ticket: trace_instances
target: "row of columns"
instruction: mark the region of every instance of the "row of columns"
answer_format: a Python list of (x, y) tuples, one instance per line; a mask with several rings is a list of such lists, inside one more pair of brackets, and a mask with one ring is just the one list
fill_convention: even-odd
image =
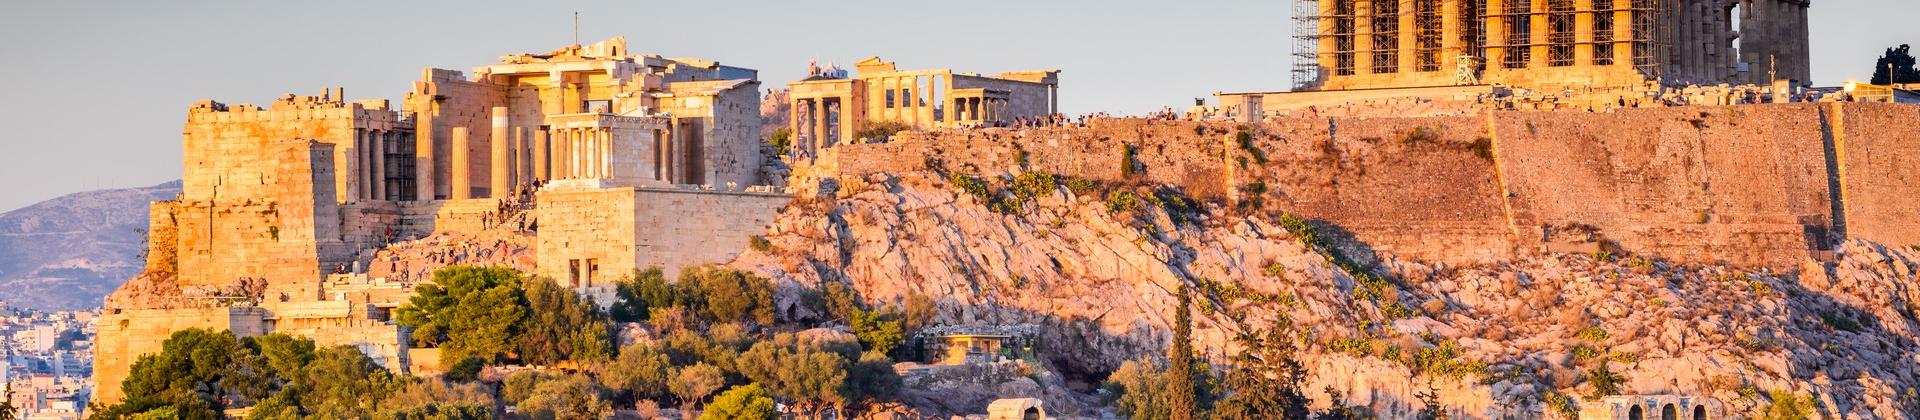
[[(870, 95), (879, 96), (869, 104), (878, 105), (879, 110), (869, 110), (869, 115), (881, 115), (881, 119), (901, 122), (911, 126), (920, 127), (932, 126), (936, 119), (935, 108), (940, 102), (940, 91), (949, 90), (943, 76), (911, 76), (883, 77), (867, 79)], [(891, 95), (895, 100), (892, 107), (886, 107), (885, 98)]]
[[(853, 127), (848, 124), (846, 104), (851, 103), (842, 97), (830, 98), (802, 98), (794, 99), (790, 108), (790, 129), (796, 142), (794, 149), (804, 155), (812, 156), (822, 147), (830, 147), (853, 135)], [(839, 114), (838, 118), (831, 118), (834, 105), (838, 105)]]
[[(490, 164), (485, 167), (487, 183), (492, 198), (504, 198), (517, 186), (554, 179), (603, 178), (612, 176), (612, 133), (606, 128), (564, 128), (550, 130), (508, 126), (505, 107), (495, 107), (489, 148)], [(486, 198), (473, 194), (473, 170), (477, 169), (471, 156), (472, 140), (468, 127), (453, 127), (451, 133), (450, 168), (450, 199)]]
[(967, 98), (954, 98), (951, 107), (954, 121), (981, 122), (1000, 122), (1006, 114), (1006, 103), (1005, 99), (978, 97), (971, 97)]
[[(342, 168), (341, 174), (352, 174), (352, 179), (340, 182), (345, 200), (393, 200), (406, 196), (403, 191), (389, 191), (388, 179), (405, 167), (388, 167), (387, 155), (393, 153), (409, 153), (399, 143), (413, 141), (412, 131), (400, 130), (368, 129), (353, 129), (353, 143), (348, 153), (351, 163)], [(398, 178), (406, 178), (412, 174), (398, 174)]]

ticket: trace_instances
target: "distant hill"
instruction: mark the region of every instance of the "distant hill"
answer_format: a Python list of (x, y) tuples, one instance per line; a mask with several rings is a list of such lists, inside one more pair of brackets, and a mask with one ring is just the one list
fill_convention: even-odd
[(71, 194), (0, 214), (0, 300), (11, 306), (51, 310), (85, 309), (99, 307), (103, 297), (141, 270), (150, 201), (173, 199), (181, 190), (180, 180), (148, 187), (101, 190)]

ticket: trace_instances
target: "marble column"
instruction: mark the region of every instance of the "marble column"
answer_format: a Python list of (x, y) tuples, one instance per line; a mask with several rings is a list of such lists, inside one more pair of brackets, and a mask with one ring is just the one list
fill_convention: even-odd
[(503, 198), (507, 196), (510, 189), (511, 166), (510, 133), (508, 122), (507, 107), (492, 107), (492, 125), (488, 143), (491, 150), (489, 162), (489, 198)]
[(417, 190), (415, 195), (418, 200), (428, 201), (436, 199), (435, 188), (436, 183), (435, 176), (435, 168), (436, 160), (434, 156), (435, 150), (432, 139), (432, 130), (430, 128), (423, 130), (415, 131), (411, 140), (416, 143), (415, 154), (415, 173)]
[(454, 127), (451, 132), (450, 169), (450, 177), (449, 182), (451, 199), (472, 199), (471, 177), (470, 144), (469, 131), (467, 127)]
[(387, 195), (385, 181), (386, 177), (385, 158), (387, 142), (392, 134), (392, 131), (373, 131), (373, 133), (372, 174), (372, 200), (387, 200)]

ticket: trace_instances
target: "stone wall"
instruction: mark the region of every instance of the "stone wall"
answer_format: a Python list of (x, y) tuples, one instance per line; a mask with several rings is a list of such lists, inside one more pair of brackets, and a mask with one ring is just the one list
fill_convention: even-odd
[[(749, 237), (762, 234), (791, 196), (785, 194), (642, 188), (557, 188), (540, 192), (538, 199), (541, 212), (538, 252), (538, 272), (569, 286), (610, 293), (611, 282), (643, 267), (662, 266), (673, 277), (683, 267), (729, 261), (748, 247)], [(597, 261), (598, 273), (592, 282), (573, 282), (571, 263), (590, 259)]]
[[(1920, 133), (1899, 129), (1920, 120), (1920, 107), (1878, 104), (1782, 104), (1618, 110), (1614, 112), (1492, 112), (1469, 116), (1386, 118), (1278, 118), (1261, 125), (1139, 120), (1097, 120), (1083, 128), (954, 130), (904, 133), (891, 143), (843, 145), (813, 163), (830, 163), (827, 177), (859, 178), (876, 173), (924, 170), (932, 165), (981, 176), (1004, 176), (1031, 169), (1108, 181), (1132, 180), (1179, 185), (1196, 197), (1246, 199), (1251, 186), (1261, 190), (1265, 209), (1287, 211), (1319, 222), (1389, 255), (1467, 263), (1548, 252), (1548, 244), (1586, 243), (1684, 261), (1776, 266), (1795, 265), (1832, 239), (1835, 208), (1843, 206), (1848, 236), (1904, 245), (1920, 243), (1920, 228), (1912, 227), (1920, 184), (1909, 172)], [(1845, 185), (1846, 198), (1837, 207), (1832, 200)], [(1129, 153), (1136, 173), (1122, 174)], [(1250, 133), (1247, 147), (1238, 142), (1241, 130)], [(822, 169), (801, 167), (795, 173), (818, 173)], [(1568, 235), (1591, 228), (1595, 236)]]
[(1920, 127), (1920, 113), (1915, 106), (1868, 103), (1829, 105), (1823, 112), (1830, 116), (1832, 139), (1839, 151), (1835, 158), (1839, 168), (1839, 187), (1842, 192), (1845, 232), (1850, 237), (1900, 245), (1920, 245), (1920, 199), (1920, 149), (1920, 134), (1916, 134), (1915, 127)]
[(94, 356), (95, 402), (116, 402), (125, 397), (120, 383), (125, 379), (138, 356), (159, 352), (164, 342), (173, 332), (193, 328), (204, 328), (216, 330), (230, 330), (239, 338), (266, 334), (268, 329), (264, 321), (265, 311), (258, 308), (212, 308), (112, 310), (104, 312), (98, 322), (99, 328)]
[(469, 138), (467, 154), (470, 168), (481, 168), (466, 172), (475, 197), (486, 197), (490, 184), (490, 173), (485, 168), (491, 168), (491, 126), (492, 108), (506, 104), (506, 92), (500, 86), (468, 81), (460, 71), (428, 68), (423, 70), (422, 81), (416, 81), (413, 90), (405, 97), (405, 108), (415, 113), (417, 138), (421, 147), (417, 151), (418, 155), (433, 157), (431, 162), (421, 162), (422, 167), (432, 167), (431, 176), (422, 175), (421, 185), (432, 184), (434, 191), (431, 197), (423, 195), (420, 199), (446, 198), (451, 197), (450, 185), (453, 174), (452, 161), (438, 156), (451, 156), (453, 127), (466, 127)]

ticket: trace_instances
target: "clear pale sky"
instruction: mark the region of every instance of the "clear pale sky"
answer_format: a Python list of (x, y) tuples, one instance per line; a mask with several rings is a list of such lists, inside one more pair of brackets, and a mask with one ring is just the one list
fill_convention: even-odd
[[(764, 87), (781, 87), (800, 76), (809, 58), (845, 65), (874, 54), (896, 61), (905, 68), (943, 68), (980, 73), (1049, 68), (1063, 69), (1060, 106), (1069, 114), (1101, 111), (1134, 114), (1185, 104), (1215, 91), (1284, 90), (1288, 85), (1290, 0), (971, 0), (964, 2), (849, 0), (522, 2), (331, 1), (323, 2), (231, 1), (26, 1), (0, 3), (0, 120), (0, 212), (61, 195), (90, 189), (149, 185), (178, 178), (181, 173), (181, 127), (187, 107), (200, 98), (262, 105), (285, 93), (316, 94), (328, 86), (344, 86), (349, 97), (399, 99), (427, 66), (467, 71), (511, 53), (548, 51), (572, 42), (572, 13), (581, 12), (580, 39), (586, 43), (622, 34), (634, 52), (700, 57), (761, 70)], [(1888, 46), (1920, 42), (1920, 4), (1910, 0), (1820, 0), (1811, 8), (1814, 82), (1826, 86), (1870, 76), (1872, 64)]]

